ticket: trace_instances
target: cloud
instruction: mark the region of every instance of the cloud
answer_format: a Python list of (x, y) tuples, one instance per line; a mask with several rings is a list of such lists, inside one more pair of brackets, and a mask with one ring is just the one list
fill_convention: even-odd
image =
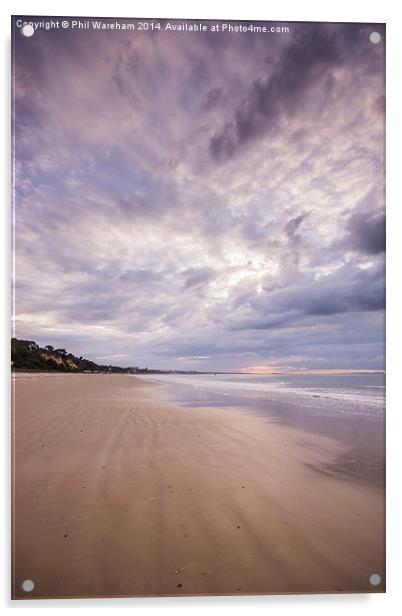
[(302, 105), (303, 96), (316, 84), (324, 80), (328, 87), (331, 76), (330, 70), (342, 63), (335, 36), (318, 28), (313, 28), (309, 31), (301, 34), (284, 50), (271, 75), (254, 81), (247, 96), (236, 109), (233, 119), (225, 124), (224, 128), (212, 136), (209, 146), (212, 157), (218, 161), (231, 157), (243, 144), (260, 137), (265, 133), (279, 130), (280, 120), (290, 114), (297, 113)]
[(116, 33), (40, 32), (30, 39), (18, 37), (15, 52), (15, 169), (16, 335), (67, 348), (78, 355), (120, 355), (122, 364), (185, 368), (187, 358), (192, 369), (229, 369), (262, 364), (270, 359), (300, 356), (307, 367), (383, 366), (384, 255), (383, 164), (383, 84), (384, 46), (368, 44), (369, 25), (333, 24), (294, 24), (290, 35), (262, 37), (234, 34), (196, 36), (184, 33), (153, 36)]
[(119, 280), (127, 282), (136, 284), (140, 284), (144, 283), (149, 286), (156, 282), (160, 282), (162, 278), (162, 274), (155, 271), (151, 269), (141, 269), (137, 270), (133, 269), (128, 269), (119, 276)]
[(214, 87), (209, 90), (208, 91), (202, 104), (201, 109), (208, 112), (218, 105), (222, 100), (224, 92), (222, 88), (218, 87)]
[(374, 255), (385, 251), (385, 214), (382, 212), (373, 212), (369, 213), (360, 213), (352, 214), (349, 220), (348, 225), (350, 235), (349, 246), (364, 252), (370, 255)]
[(296, 217), (291, 219), (286, 223), (285, 227), (285, 231), (287, 236), (290, 241), (294, 241), (297, 237), (297, 232), (302, 222), (305, 220), (309, 213), (302, 213)]
[(214, 271), (210, 268), (204, 267), (206, 268), (190, 268), (181, 273), (184, 278), (185, 276), (185, 288), (191, 288), (200, 285), (211, 280), (214, 276)]
[[(302, 325), (311, 317), (319, 317), (354, 312), (379, 311), (383, 310), (385, 305), (384, 273), (381, 267), (365, 270), (355, 269), (349, 266), (344, 266), (332, 274), (313, 280), (309, 280), (309, 276), (300, 276), (296, 284), (291, 284), (279, 289), (267, 290), (263, 295), (257, 294), (245, 298), (248, 315), (237, 320), (236, 313), (232, 314), (232, 329), (270, 329), (281, 328), (296, 323)], [(238, 307), (242, 308), (241, 302)]]

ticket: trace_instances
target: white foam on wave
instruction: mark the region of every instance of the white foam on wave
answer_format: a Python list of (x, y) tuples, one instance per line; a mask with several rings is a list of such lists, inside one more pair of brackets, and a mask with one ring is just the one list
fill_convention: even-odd
[(382, 417), (384, 410), (384, 396), (362, 391), (363, 387), (377, 389), (383, 386), (364, 386), (360, 384), (358, 388), (347, 389), (343, 388), (307, 387), (291, 386), (284, 380), (277, 381), (268, 379), (265, 375), (260, 379), (255, 375), (238, 375), (234, 376), (219, 375), (215, 376), (209, 375), (154, 375), (150, 378), (163, 383), (189, 387), (199, 392), (205, 391), (212, 395), (236, 396), (243, 399), (278, 401), (319, 408), (324, 411), (365, 416)]

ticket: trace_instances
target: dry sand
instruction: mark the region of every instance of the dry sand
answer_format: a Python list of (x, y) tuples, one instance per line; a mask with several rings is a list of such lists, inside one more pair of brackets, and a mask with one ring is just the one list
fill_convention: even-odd
[[(332, 462), (342, 453), (339, 441), (228, 410), (175, 408), (158, 396), (158, 389), (136, 377), (121, 375), (56, 375), (31, 373), (14, 376), (13, 598), (23, 598), (317, 592), (384, 591), (384, 584), (372, 589), (367, 579), (375, 571), (384, 578), (384, 498), (381, 490), (317, 473), (312, 467)], [(26, 578), (36, 582), (33, 592), (25, 594), (20, 585)]]

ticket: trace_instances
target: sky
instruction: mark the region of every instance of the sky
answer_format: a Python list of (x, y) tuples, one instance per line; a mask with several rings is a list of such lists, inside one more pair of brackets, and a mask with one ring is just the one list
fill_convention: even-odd
[[(15, 278), (14, 334), (20, 338), (53, 345), (105, 364), (185, 370), (249, 370), (255, 372), (307, 370), (380, 370), (384, 368), (385, 236), (384, 181), (385, 32), (383, 25), (288, 23), (288, 33), (54, 30), (39, 30), (29, 39), (15, 29), (13, 48), (14, 228)], [(383, 39), (375, 45), (368, 38), (374, 29)]]

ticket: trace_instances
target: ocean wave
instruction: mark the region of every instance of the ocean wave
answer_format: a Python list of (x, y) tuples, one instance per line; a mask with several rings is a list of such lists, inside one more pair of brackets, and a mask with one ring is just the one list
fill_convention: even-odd
[[(335, 386), (327, 387), (317, 384), (306, 387), (282, 379), (274, 380), (262, 374), (260, 379), (254, 374), (250, 379), (248, 375), (157, 375), (149, 378), (170, 386), (174, 385), (182, 388), (181, 397), (187, 398), (197, 397), (197, 393), (201, 398), (203, 393), (214, 397), (237, 398), (239, 403), (243, 400), (282, 402), (318, 408), (325, 412), (378, 417), (383, 416), (385, 401), (384, 396), (373, 392), (382, 389), (382, 385), (364, 385), (360, 382), (355, 387)], [(372, 393), (364, 391), (364, 387), (372, 391)]]

